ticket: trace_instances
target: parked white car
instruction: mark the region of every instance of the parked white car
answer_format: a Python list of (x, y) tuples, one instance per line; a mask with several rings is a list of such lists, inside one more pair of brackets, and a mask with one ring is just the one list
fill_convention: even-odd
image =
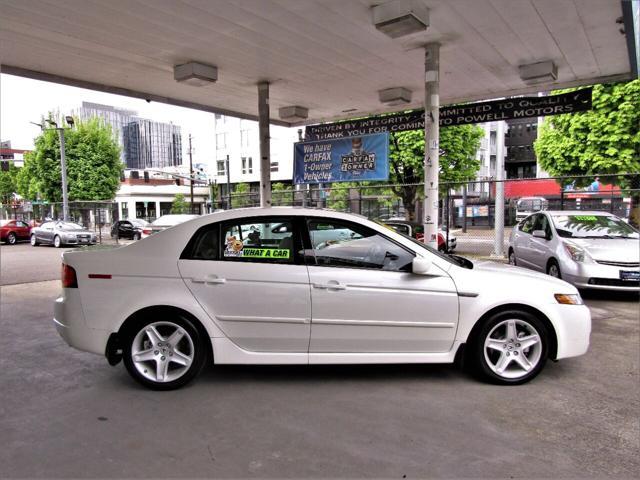
[(584, 355), (589, 345), (591, 318), (577, 290), (568, 283), (536, 273), (492, 263), (474, 265), (464, 258), (447, 256), (379, 224), (354, 215), (313, 209), (281, 208), (229, 210), (200, 217), (127, 246), (105, 251), (75, 251), (63, 253), (63, 293), (55, 302), (54, 324), (69, 346), (105, 356), (113, 366), (123, 359), (128, 372), (140, 383), (153, 389), (174, 389), (193, 379), (205, 364), (320, 364), (451, 363), (460, 355), (483, 379), (502, 384), (519, 384), (534, 378), (548, 360)]
[(637, 230), (613, 214), (597, 211), (549, 211), (537, 213), (526, 218), (514, 227), (510, 236), (508, 252), (510, 264), (533, 269), (567, 281), (579, 288), (586, 288), (625, 291), (638, 291), (640, 284), (640, 236)]

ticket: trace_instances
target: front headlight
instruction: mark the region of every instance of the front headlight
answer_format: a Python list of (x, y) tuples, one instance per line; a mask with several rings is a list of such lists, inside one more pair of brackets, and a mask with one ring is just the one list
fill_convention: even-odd
[(564, 242), (563, 244), (565, 249), (574, 261), (579, 262), (583, 262), (585, 255), (585, 251), (581, 248), (573, 244), (568, 243)]
[(561, 304), (570, 305), (582, 305), (583, 303), (581, 296), (578, 294), (555, 294), (554, 296), (557, 302)]

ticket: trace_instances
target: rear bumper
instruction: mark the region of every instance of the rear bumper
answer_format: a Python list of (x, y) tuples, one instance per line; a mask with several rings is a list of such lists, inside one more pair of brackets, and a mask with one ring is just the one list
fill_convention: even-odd
[(79, 293), (76, 289), (65, 289), (63, 295), (57, 298), (54, 305), (54, 315), (53, 322), (58, 333), (65, 341), (69, 345), (80, 350), (102, 355), (105, 353), (109, 332), (102, 330), (89, 328), (85, 323)]

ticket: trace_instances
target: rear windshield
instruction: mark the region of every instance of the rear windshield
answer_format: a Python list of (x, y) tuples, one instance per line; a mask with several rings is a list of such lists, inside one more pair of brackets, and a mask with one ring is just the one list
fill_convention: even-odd
[(554, 224), (559, 236), (567, 238), (639, 238), (638, 231), (622, 220), (618, 217), (602, 215), (557, 215), (552, 216)]
[(10, 223), (12, 221), (10, 220), (0, 220), (0, 227), (3, 226), (4, 226)]

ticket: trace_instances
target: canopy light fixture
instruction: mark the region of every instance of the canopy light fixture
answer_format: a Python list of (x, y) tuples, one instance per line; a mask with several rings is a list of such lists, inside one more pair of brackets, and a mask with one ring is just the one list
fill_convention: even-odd
[(376, 28), (391, 38), (396, 38), (401, 37), (426, 30), (429, 24), (429, 14), (428, 10), (422, 2), (417, 0), (393, 0), (373, 7), (373, 22)]
[(280, 119), (291, 122), (301, 121), (308, 118), (308, 108), (300, 106), (287, 106), (279, 109), (279, 115)]
[(217, 81), (218, 77), (218, 70), (216, 66), (203, 64), (196, 62), (190, 62), (183, 64), (174, 66), (174, 80), (194, 86), (203, 86)]
[(553, 61), (544, 61), (532, 64), (519, 66), (519, 71), (520, 77), (526, 84), (535, 84), (545, 82), (549, 82), (557, 80), (557, 67)]
[(388, 88), (390, 89), (380, 90), (378, 93), (380, 102), (387, 106), (395, 106), (400, 105), (407, 104), (411, 102), (412, 94), (411, 90), (409, 90), (403, 87)]

